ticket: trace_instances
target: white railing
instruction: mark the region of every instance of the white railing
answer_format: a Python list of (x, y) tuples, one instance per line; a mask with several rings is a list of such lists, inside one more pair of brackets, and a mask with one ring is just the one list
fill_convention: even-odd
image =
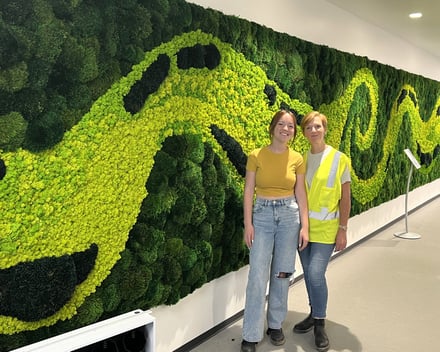
[(62, 334), (16, 349), (10, 352), (70, 352), (108, 340), (121, 335), (122, 339), (124, 334), (135, 330), (142, 333), (145, 338), (145, 347), (143, 352), (155, 352), (155, 319), (150, 315), (150, 311), (135, 310), (106, 320), (105, 320)]

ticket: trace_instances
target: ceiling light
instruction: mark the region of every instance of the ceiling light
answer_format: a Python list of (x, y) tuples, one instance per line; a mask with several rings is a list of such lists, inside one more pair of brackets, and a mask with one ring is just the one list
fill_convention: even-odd
[(418, 12), (413, 12), (415, 13), (410, 13), (409, 16), (411, 19), (415, 19), (420, 18), (423, 16), (422, 13)]

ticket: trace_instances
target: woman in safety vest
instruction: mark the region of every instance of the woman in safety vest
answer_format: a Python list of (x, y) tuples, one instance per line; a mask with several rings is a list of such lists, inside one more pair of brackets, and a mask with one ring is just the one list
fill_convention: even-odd
[(318, 351), (327, 351), (329, 347), (329, 340), (325, 330), (325, 322), (328, 297), (328, 289), (325, 274), (330, 259), (333, 252), (340, 251), (346, 248), (347, 242), (347, 225), (351, 205), (350, 186), (351, 182), (350, 173), (350, 160), (345, 154), (326, 144), (325, 137), (327, 130), (327, 117), (318, 111), (313, 111), (302, 118), (301, 127), (304, 135), (310, 143), (311, 148), (304, 156), (306, 167), (306, 184), (309, 212), (309, 245), (299, 253), (304, 272), (304, 276), (311, 312), (307, 318), (294, 326), (293, 331), (297, 333), (306, 333), (314, 328), (315, 344)]
[[(243, 324), (243, 340), (241, 346), (241, 352), (255, 352), (257, 343), (264, 337), (264, 313), (267, 285), (269, 280), (267, 315), (267, 333), (272, 344), (279, 346), (285, 344), (285, 337), (282, 330), (282, 324), (287, 314), (288, 291), (291, 277), (294, 273), (297, 248), (303, 249), (308, 244), (308, 220), (307, 199), (305, 187), (305, 165), (301, 154), (291, 149), (288, 144), (295, 138), (297, 130), (296, 117), (291, 111), (280, 110), (273, 116), (269, 129), (271, 143), (267, 146), (256, 149), (250, 153), (247, 161), (243, 202), (244, 218), (244, 241), (250, 250), (249, 259), (250, 268), (249, 270)], [(254, 193), (256, 198), (254, 203)]]

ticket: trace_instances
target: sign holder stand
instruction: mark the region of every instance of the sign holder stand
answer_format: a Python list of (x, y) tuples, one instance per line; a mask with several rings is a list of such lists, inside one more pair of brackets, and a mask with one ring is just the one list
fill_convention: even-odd
[(412, 175), (414, 167), (418, 170), (421, 166), (409, 149), (405, 149), (404, 151), (407, 156), (411, 162), (407, 183), (406, 195), (405, 198), (405, 231), (399, 232), (394, 233), (394, 236), (404, 239), (417, 239), (421, 238), (421, 235), (413, 232), (409, 232), (408, 229), (408, 200), (409, 188)]

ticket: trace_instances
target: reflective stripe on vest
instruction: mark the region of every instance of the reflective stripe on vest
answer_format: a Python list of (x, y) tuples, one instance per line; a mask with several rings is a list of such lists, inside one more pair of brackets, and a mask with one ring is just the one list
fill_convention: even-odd
[[(333, 188), (336, 180), (336, 177), (340, 159), (341, 157), (341, 151), (336, 151), (333, 158), (328, 177), (326, 186), (329, 188)], [(330, 213), (327, 207), (322, 207), (319, 212), (309, 211), (309, 218), (319, 220), (333, 220), (339, 218), (339, 211), (334, 212)]]
[(329, 213), (327, 208), (326, 207), (322, 207), (320, 212), (309, 211), (309, 217), (313, 219), (320, 220), (331, 220), (335, 219), (339, 217), (339, 212), (335, 212)]
[(335, 186), (334, 185), (336, 179), (336, 175), (340, 158), (341, 156), (341, 152), (337, 151), (334, 156), (331, 167), (329, 175), (327, 182), (327, 187), (331, 188)]

